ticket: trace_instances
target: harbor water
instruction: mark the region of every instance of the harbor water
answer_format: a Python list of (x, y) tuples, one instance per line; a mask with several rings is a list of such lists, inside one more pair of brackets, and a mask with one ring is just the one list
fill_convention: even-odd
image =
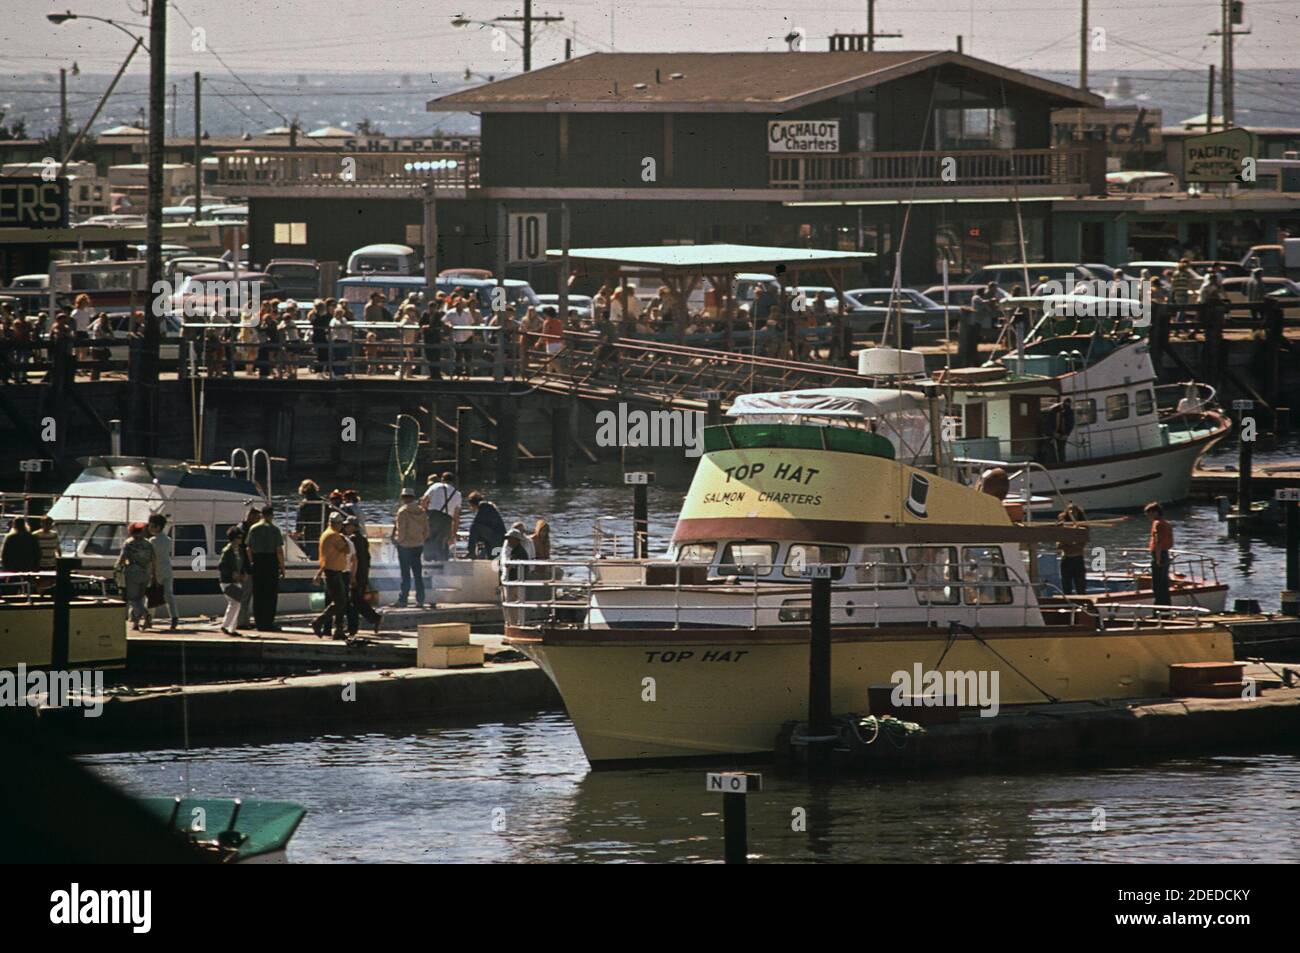
[[(96, 772), (138, 794), (184, 793), (296, 800), (311, 812), (291, 845), (290, 859), (303, 862), (698, 861), (722, 858), (721, 799), (704, 791), (704, 773), (710, 766), (592, 772), (563, 710), (399, 726), (345, 736), (329, 735), (261, 744), (92, 755), (84, 759)], [(822, 786), (764, 771), (765, 790), (749, 799), (750, 851), (765, 861), (1080, 862), (1296, 862), (1300, 845), (1279, 833), (1300, 815), (1300, 749), (1242, 755), (1170, 759), (1086, 770), (851, 780)], [(543, 478), (524, 477), (515, 487), (485, 487), (508, 521), (549, 520), (557, 557), (590, 554), (594, 517), (630, 513), (631, 489), (614, 485), (618, 474), (592, 469), (570, 488), (552, 489)], [(1233, 599), (1250, 598), (1275, 611), (1285, 563), (1281, 542), (1230, 538), (1212, 503), (1193, 502), (1169, 508), (1179, 547), (1211, 556)], [(1094, 531), (1093, 544), (1105, 547), (1112, 568), (1122, 550), (1145, 548), (1148, 522), (1134, 516)], [(675, 520), (682, 488), (658, 485), (649, 491), (652, 550), (662, 552)], [(1300, 443), (1293, 440), (1256, 452), (1256, 465), (1298, 455)], [(1212, 466), (1235, 460), (1231, 445), (1206, 460)], [(375, 519), (389, 512), (390, 502), (376, 499), (367, 504)]]

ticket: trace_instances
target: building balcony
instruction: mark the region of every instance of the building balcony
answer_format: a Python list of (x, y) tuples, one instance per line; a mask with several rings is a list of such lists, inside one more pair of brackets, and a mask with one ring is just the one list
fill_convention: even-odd
[(451, 197), (462, 197), (479, 187), (479, 156), (473, 152), (352, 152), (315, 150), (291, 152), (230, 152), (217, 154), (218, 167), (216, 185), (231, 194), (247, 196), (266, 195), (316, 197), (335, 195), (405, 198), (419, 196), (426, 185), (432, 184), (439, 193)]
[(1005, 195), (1008, 189), (1020, 189), (1026, 194), (1081, 195), (1091, 191), (1086, 149), (1046, 149), (904, 152), (868, 152), (827, 155), (774, 155), (769, 157), (770, 187), (802, 192), (804, 199), (850, 197), (845, 193), (881, 192), (906, 193), (915, 188), (920, 194)]

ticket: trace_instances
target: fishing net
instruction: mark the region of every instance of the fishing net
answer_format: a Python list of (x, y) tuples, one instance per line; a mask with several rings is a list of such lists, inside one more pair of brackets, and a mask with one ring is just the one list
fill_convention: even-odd
[(394, 436), (388, 472), (387, 490), (389, 499), (396, 499), (403, 487), (415, 488), (416, 465), (420, 435), (420, 425), (418, 420), (412, 416), (399, 413), (394, 426)]

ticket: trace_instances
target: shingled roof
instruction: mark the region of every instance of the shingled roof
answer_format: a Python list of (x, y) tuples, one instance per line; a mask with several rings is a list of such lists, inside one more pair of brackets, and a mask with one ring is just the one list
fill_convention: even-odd
[(1065, 106), (1103, 107), (1103, 97), (960, 53), (948, 51), (834, 52), (596, 53), (431, 100), (426, 106), (430, 112), (782, 112), (948, 64), (1035, 90)]

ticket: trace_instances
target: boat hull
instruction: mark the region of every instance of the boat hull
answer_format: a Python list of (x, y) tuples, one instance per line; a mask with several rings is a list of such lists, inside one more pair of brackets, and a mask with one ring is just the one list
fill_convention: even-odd
[[(782, 629), (679, 631), (575, 630), (508, 627), (508, 640), (540, 665), (558, 687), (591, 764), (609, 766), (639, 760), (770, 753), (783, 723), (808, 717), (809, 650), (808, 630)], [(1046, 703), (1049, 695), (1062, 701), (1107, 700), (1160, 696), (1168, 691), (1170, 663), (1233, 660), (1231, 632), (1216, 626), (1172, 627), (1101, 632), (1079, 629), (985, 630), (979, 639), (960, 634), (950, 642), (946, 629), (835, 629), (832, 651), (832, 709), (837, 712), (866, 712), (868, 686), (889, 684), (894, 672), (913, 672), (915, 666), (949, 672), (997, 672), (999, 705)]]
[[(121, 669), (126, 665), (127, 643), (124, 604), (110, 600), (78, 600), (70, 606), (67, 667), (73, 669), (85, 668), (103, 670)], [(16, 669), (19, 663), (31, 668), (48, 668), (54, 664), (54, 608), (51, 601), (30, 604), (11, 602), (0, 604), (0, 670)]]
[[(1171, 445), (1160, 450), (1093, 460), (1075, 461), (1049, 466), (1047, 474), (1035, 469), (1028, 478), (1034, 495), (1054, 495), (1058, 489), (1064, 499), (1076, 503), (1088, 512), (1110, 512), (1138, 510), (1150, 502), (1170, 503), (1184, 499), (1189, 495), (1193, 470), (1198, 459), (1222, 434), (1213, 437)], [(1023, 486), (1022, 480), (1012, 480), (1011, 498), (1017, 496)]]

